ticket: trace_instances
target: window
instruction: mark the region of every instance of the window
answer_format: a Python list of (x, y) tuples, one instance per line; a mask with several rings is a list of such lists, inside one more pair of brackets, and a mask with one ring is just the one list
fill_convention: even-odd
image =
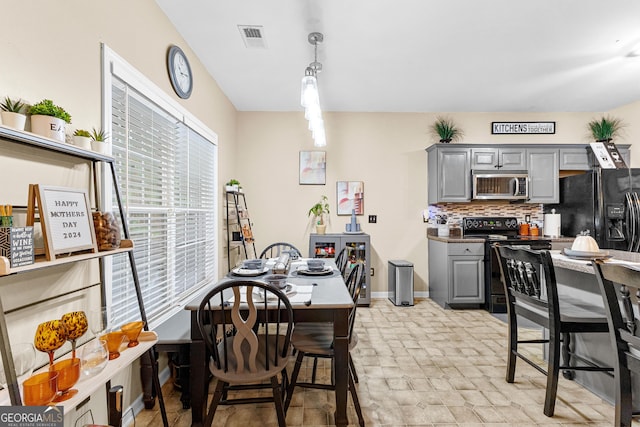
[[(150, 323), (168, 313), (195, 290), (217, 279), (217, 147), (212, 139), (188, 124), (189, 120), (176, 113), (177, 107), (166, 108), (151, 100), (164, 95), (159, 89), (150, 91), (148, 85), (133, 85), (141, 79), (136, 75), (127, 82), (128, 73), (117, 71), (119, 67), (111, 67), (116, 71), (110, 78), (110, 132), (116, 173), (131, 238), (134, 242), (134, 255), (146, 312)], [(128, 254), (112, 256), (110, 272), (107, 276), (110, 304), (110, 318), (115, 325), (140, 317)], [(117, 202), (113, 193), (112, 204), (116, 208)]]

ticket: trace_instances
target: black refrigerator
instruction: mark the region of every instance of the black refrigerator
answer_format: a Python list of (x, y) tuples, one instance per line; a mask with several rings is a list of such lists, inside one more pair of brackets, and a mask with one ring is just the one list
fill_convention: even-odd
[(583, 231), (588, 230), (601, 249), (613, 249), (640, 252), (640, 169), (595, 169), (584, 174), (569, 176), (560, 179), (560, 204), (545, 205), (545, 212), (550, 212), (554, 207), (557, 213), (561, 214), (561, 232), (563, 236), (573, 237), (579, 235)]

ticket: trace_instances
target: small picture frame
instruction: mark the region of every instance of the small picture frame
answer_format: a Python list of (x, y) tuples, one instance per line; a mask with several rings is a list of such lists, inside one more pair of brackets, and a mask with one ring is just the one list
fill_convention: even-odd
[(299, 162), (299, 185), (326, 185), (326, 151), (300, 151)]
[(338, 181), (336, 187), (337, 215), (351, 215), (354, 210), (356, 215), (364, 215), (364, 185), (363, 181)]

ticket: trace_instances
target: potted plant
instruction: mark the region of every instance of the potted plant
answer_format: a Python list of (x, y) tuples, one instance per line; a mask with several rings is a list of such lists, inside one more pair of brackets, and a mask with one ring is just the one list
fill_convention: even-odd
[(26, 116), (23, 112), (25, 105), (20, 99), (14, 100), (5, 96), (5, 100), (0, 104), (2, 123), (7, 126), (18, 130), (23, 131), (26, 123)]
[(108, 134), (104, 130), (100, 129), (93, 128), (90, 133), (91, 143), (92, 149), (97, 152), (105, 154), (108, 154), (107, 150)]
[(437, 117), (436, 121), (431, 125), (431, 130), (434, 135), (439, 138), (439, 142), (444, 143), (448, 143), (456, 141), (462, 138), (463, 134), (462, 130), (457, 127), (451, 119), (442, 117)]
[(596, 142), (608, 142), (620, 134), (622, 129), (626, 126), (622, 120), (620, 119), (608, 117), (603, 117), (599, 120), (593, 120), (588, 123), (588, 128), (593, 138)]
[(71, 124), (71, 116), (65, 109), (53, 103), (52, 100), (45, 99), (29, 107), (29, 113), (31, 116), (31, 128), (34, 133), (63, 142), (65, 142), (65, 124)]
[(75, 145), (84, 149), (91, 150), (91, 135), (89, 131), (82, 129), (75, 129), (73, 136), (73, 141)]
[(230, 179), (225, 185), (225, 187), (226, 191), (231, 192), (236, 192), (240, 191), (240, 184), (238, 180), (234, 179)]
[(313, 215), (313, 221), (316, 226), (316, 230), (317, 234), (325, 234), (326, 230), (326, 225), (324, 220), (324, 216), (330, 213), (329, 209), (328, 198), (323, 195), (319, 201), (311, 207), (308, 213), (308, 217), (309, 216)]

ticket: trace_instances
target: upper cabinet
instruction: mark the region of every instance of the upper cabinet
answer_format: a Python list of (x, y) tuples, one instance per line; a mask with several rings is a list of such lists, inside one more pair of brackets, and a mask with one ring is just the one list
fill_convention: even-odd
[[(559, 148), (560, 158), (559, 170), (590, 170), (593, 164), (597, 164), (597, 161), (594, 157), (588, 145), (578, 147)], [(617, 145), (618, 150), (622, 156), (627, 166), (630, 166), (630, 154), (629, 145)]]
[[(471, 170), (499, 171), (510, 170), (528, 171), (529, 179), (529, 198), (525, 203), (559, 203), (559, 178), (561, 170), (590, 170), (596, 162), (587, 144), (506, 144), (502, 146), (474, 144), (441, 144), (432, 145), (426, 149), (428, 156), (428, 204), (451, 202), (466, 202), (472, 200)], [(629, 167), (630, 164), (630, 144), (616, 146)]]
[(527, 159), (526, 158), (526, 149), (520, 148), (480, 148), (471, 148), (471, 170), (526, 170)]
[(428, 203), (432, 204), (440, 202), (460, 202), (469, 201), (471, 197), (470, 152), (469, 148), (464, 148), (452, 146), (441, 146), (432, 151), (428, 150)]
[(527, 159), (527, 167), (530, 182), (528, 203), (559, 203), (559, 150), (554, 148), (536, 148), (528, 150)]
[(559, 168), (562, 170), (589, 170), (591, 167), (591, 156), (588, 147), (584, 146), (585, 147), (573, 148), (560, 148), (559, 153), (560, 157), (559, 161), (560, 163)]

